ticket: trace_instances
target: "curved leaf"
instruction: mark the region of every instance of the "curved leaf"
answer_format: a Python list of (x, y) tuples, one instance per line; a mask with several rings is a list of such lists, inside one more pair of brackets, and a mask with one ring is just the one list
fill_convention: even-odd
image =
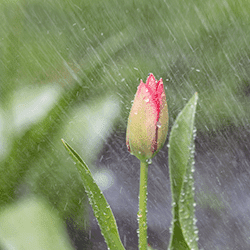
[(100, 227), (102, 233), (109, 249), (112, 250), (117, 250), (124, 249), (119, 236), (118, 230), (114, 216), (111, 209), (102, 192), (94, 180), (92, 175), (88, 167), (85, 163), (72, 147), (66, 142), (62, 139), (64, 145), (72, 157), (72, 159), (76, 162), (76, 166), (83, 182), (84, 186), (94, 213)]
[(198, 95), (196, 92), (178, 116), (174, 124), (170, 134), (169, 145), (169, 166), (173, 204), (172, 211), (173, 215), (172, 232), (169, 249), (198, 249), (197, 243), (198, 237), (198, 230), (195, 224), (196, 222), (194, 211), (195, 204), (194, 201), (194, 182), (193, 178), (194, 166), (194, 139), (195, 135), (194, 122)]

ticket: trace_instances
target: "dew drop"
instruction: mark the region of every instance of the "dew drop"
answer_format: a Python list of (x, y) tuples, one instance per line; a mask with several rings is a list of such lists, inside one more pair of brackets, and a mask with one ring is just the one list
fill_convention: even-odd
[(161, 123), (158, 121), (157, 120), (156, 126), (159, 128), (161, 128)]

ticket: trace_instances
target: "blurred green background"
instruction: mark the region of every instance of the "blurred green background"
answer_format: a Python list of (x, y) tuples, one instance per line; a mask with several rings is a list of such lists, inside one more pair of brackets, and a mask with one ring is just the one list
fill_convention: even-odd
[[(60, 140), (64, 138), (79, 152), (95, 174), (95, 162), (103, 146), (114, 131), (124, 133), (131, 103), (140, 79), (146, 80), (148, 73), (152, 72), (158, 80), (161, 76), (165, 85), (170, 117), (170, 128), (178, 114), (195, 91), (199, 92), (199, 99), (196, 124), (197, 130), (205, 134), (230, 126), (243, 128), (249, 124), (250, 86), (249, 78), (250, 74), (249, 22), (250, 4), (245, 0), (213, 0), (125, 1), (107, 0), (76, 1), (1, 0), (0, 5), (0, 155), (0, 205), (4, 215), (10, 206), (20, 207), (25, 196), (28, 203), (37, 197), (47, 204), (46, 208), (49, 212), (53, 210), (64, 223), (68, 222), (88, 235), (88, 208), (85, 195), (79, 177)], [(86, 242), (86, 249), (91, 247)], [(38, 201), (34, 206), (40, 206)]]

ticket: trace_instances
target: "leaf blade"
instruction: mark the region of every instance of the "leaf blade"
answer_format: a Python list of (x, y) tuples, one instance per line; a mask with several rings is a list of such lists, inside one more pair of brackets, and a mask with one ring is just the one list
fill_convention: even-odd
[(71, 146), (67, 142), (62, 139), (62, 141), (65, 147), (70, 154), (72, 158), (76, 163), (77, 168), (82, 180), (91, 205), (95, 216), (97, 220), (105, 240), (110, 250), (114, 250), (125, 249), (120, 239), (116, 222), (114, 216), (110, 207), (103, 194), (94, 180), (92, 175), (87, 165)]
[(172, 232), (170, 243), (170, 249), (198, 249), (197, 242), (197, 228), (193, 226), (195, 218), (194, 215), (194, 194), (193, 189), (194, 183), (192, 175), (194, 169), (193, 166), (194, 158), (193, 160), (194, 148), (194, 122), (198, 95), (196, 92), (178, 116), (174, 124), (170, 134), (169, 145), (169, 167), (171, 184), (171, 188), (173, 204), (172, 211), (173, 215)]

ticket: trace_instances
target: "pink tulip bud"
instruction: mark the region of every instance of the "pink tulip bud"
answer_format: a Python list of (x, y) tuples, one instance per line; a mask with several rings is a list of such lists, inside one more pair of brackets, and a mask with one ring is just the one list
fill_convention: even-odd
[(161, 78), (157, 83), (153, 74), (149, 74), (145, 85), (142, 80), (141, 80), (137, 90), (128, 120), (126, 139), (126, 144), (128, 149), (130, 153), (136, 156), (139, 160), (144, 161), (151, 159), (162, 147), (164, 144), (167, 136), (168, 128), (168, 110), (163, 82)]

